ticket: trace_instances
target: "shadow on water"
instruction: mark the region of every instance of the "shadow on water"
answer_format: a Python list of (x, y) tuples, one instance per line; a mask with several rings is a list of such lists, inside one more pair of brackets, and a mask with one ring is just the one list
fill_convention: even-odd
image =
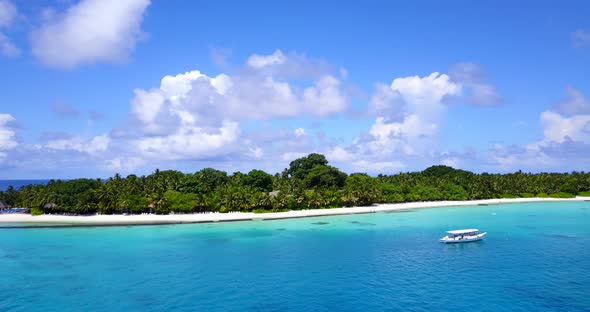
[(229, 238), (219, 237), (217, 238), (212, 238), (206, 239), (206, 243), (211, 244), (223, 244), (228, 243), (232, 240)]
[(519, 225), (518, 228), (526, 229), (531, 230), (537, 229), (538, 228), (534, 226), (524, 225)]
[(288, 229), (284, 228), (279, 228), (275, 229), (275, 231), (285, 231)]
[(375, 223), (365, 222), (356, 221), (352, 221), (349, 223), (358, 225), (363, 226), (373, 226), (377, 225)]
[(330, 223), (328, 222), (315, 222), (310, 224), (317, 225), (326, 225)]
[(463, 250), (473, 250), (481, 248), (486, 243), (482, 240), (478, 241), (476, 241), (461, 243), (454, 243), (446, 244), (438, 243), (445, 246), (445, 250), (449, 251), (453, 251), (458, 250), (456, 251)]
[(550, 238), (566, 240), (573, 240), (578, 238), (574, 236), (563, 235), (561, 234), (542, 234), (543, 237)]

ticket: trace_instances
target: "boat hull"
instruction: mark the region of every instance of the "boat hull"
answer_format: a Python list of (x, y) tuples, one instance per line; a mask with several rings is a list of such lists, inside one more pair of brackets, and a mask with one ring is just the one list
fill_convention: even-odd
[(475, 236), (470, 237), (461, 239), (457, 239), (445, 237), (441, 238), (440, 241), (442, 243), (449, 244), (464, 243), (480, 241), (484, 238), (483, 237), (488, 233), (482, 233)]

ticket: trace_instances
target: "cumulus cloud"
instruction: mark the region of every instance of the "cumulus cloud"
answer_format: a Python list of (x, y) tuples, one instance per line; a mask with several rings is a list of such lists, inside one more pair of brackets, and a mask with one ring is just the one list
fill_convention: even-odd
[(460, 63), (460, 64), (453, 65), (449, 71), (449, 75), (454, 82), (460, 84), (463, 89), (463, 97), (461, 100), (468, 104), (480, 106), (490, 106), (499, 103), (501, 99), (494, 85), (485, 82), (486, 76), (481, 66), (473, 63)]
[(247, 71), (249, 75), (257, 75), (277, 77), (284, 79), (318, 79), (328, 73), (335, 77), (339, 77), (345, 80), (346, 74), (346, 69), (342, 68), (335, 69), (329, 64), (321, 59), (313, 58), (294, 52), (285, 53), (280, 50), (276, 50), (271, 54), (254, 54), (248, 58), (244, 67), (240, 69), (242, 73)]
[(281, 50), (276, 50), (273, 54), (269, 55), (264, 55), (254, 54), (248, 58), (247, 65), (255, 69), (260, 69), (268, 66), (284, 64), (288, 58), (283, 54)]
[(555, 106), (555, 111), (549, 110), (541, 113), (540, 120), (544, 135), (541, 145), (549, 143), (563, 143), (567, 141), (590, 143), (590, 104), (581, 92), (568, 86), (566, 89), (566, 97)]
[(373, 94), (369, 102), (369, 106), (368, 110), (369, 114), (377, 116), (386, 116), (386, 118), (395, 120), (403, 117), (405, 102), (400, 93), (394, 89), (389, 85), (381, 83), (377, 83)]
[[(348, 97), (341, 87), (340, 81), (329, 72), (308, 72), (299, 79), (294, 78), (293, 71), (285, 67), (275, 67), (297, 63), (315, 63), (294, 53), (285, 54), (278, 50), (270, 55), (254, 55), (249, 58), (244, 66), (232, 73), (209, 76), (197, 70), (163, 77), (158, 87), (149, 90), (135, 89), (135, 96), (131, 101), (131, 118), (137, 126), (130, 145), (147, 157), (186, 160), (195, 160), (236, 153), (251, 159), (259, 159), (266, 155), (265, 150), (242, 135), (240, 123), (251, 121), (296, 117), (304, 115), (317, 116), (328, 116), (344, 111), (348, 104)], [(299, 128), (291, 135), (300, 139), (306, 136), (305, 129)]]
[(590, 163), (590, 112), (587, 101), (582, 93), (568, 86), (565, 98), (554, 106), (554, 110), (548, 110), (541, 113), (539, 118), (543, 133), (543, 138), (539, 141), (528, 144), (522, 147), (513, 145), (507, 146), (497, 144), (492, 150), (491, 157), (496, 163), (505, 168), (540, 167), (562, 170), (587, 170), (583, 165)]
[(403, 168), (406, 163), (416, 163), (421, 161), (427, 165), (439, 163), (457, 166), (474, 156), (457, 153), (437, 153), (436, 139), (439, 135), (441, 125), (445, 120), (449, 104), (459, 101), (478, 106), (495, 104), (500, 100), (495, 86), (485, 82), (485, 76), (480, 66), (470, 63), (454, 65), (448, 75), (437, 72), (422, 77), (418, 76), (401, 77), (394, 79), (390, 85), (377, 83), (368, 104), (368, 113), (375, 117), (375, 121), (366, 134), (360, 136), (346, 149), (334, 149), (336, 159), (344, 159), (357, 165), (367, 161), (375, 166), (355, 166), (373, 172)]
[(175, 132), (171, 134), (163, 136), (159, 136), (143, 137), (132, 141), (133, 146), (142, 152), (145, 157), (176, 160), (199, 159), (215, 156), (222, 149), (238, 140), (240, 131), (238, 123), (226, 121), (220, 128), (213, 131), (200, 128), (194, 125), (183, 125)]
[[(97, 135), (65, 135), (61, 133), (47, 133), (41, 138), (42, 144), (30, 145), (25, 148), (31, 156), (28, 163), (13, 158), (10, 163), (15, 166), (29, 166), (33, 163), (43, 163), (44, 168), (56, 168), (56, 164), (63, 164), (62, 156), (81, 166), (84, 162), (98, 163), (98, 167), (109, 172), (132, 172), (136, 169), (141, 170), (148, 166), (152, 169), (160, 164), (172, 164), (196, 161), (228, 169), (247, 168), (246, 163), (269, 170), (280, 170), (282, 161), (306, 154), (315, 150), (320, 139), (308, 135), (304, 128), (278, 130), (242, 131), (242, 124), (277, 118), (290, 118), (304, 116), (327, 116), (342, 112), (348, 104), (348, 96), (340, 86), (340, 80), (331, 72), (322, 69), (294, 71), (293, 64), (316, 64), (316, 60), (308, 60), (296, 53), (282, 53), (285, 63), (270, 61), (262, 68), (251, 68), (252, 58), (235, 71), (211, 76), (196, 70), (163, 77), (158, 85), (150, 89), (136, 89), (130, 101), (129, 123), (108, 133)], [(52, 106), (53, 111), (60, 116), (69, 117), (81, 114), (75, 108), (58, 102)], [(228, 165), (227, 160), (240, 160), (239, 165)]]
[(546, 111), (541, 114), (540, 118), (543, 129), (545, 142), (553, 142), (562, 143), (568, 139), (568, 138), (574, 141), (590, 143), (590, 114), (576, 115), (570, 117), (566, 117), (551, 111)]
[(304, 157), (308, 155), (310, 153), (306, 152), (284, 152), (281, 157), (283, 161), (288, 162), (290, 162), (298, 158)]
[(430, 145), (428, 141), (437, 135), (440, 123), (446, 112), (444, 101), (447, 97), (458, 95), (461, 91), (461, 86), (453, 82), (448, 75), (436, 72), (424, 77), (415, 76), (395, 78), (388, 88), (383, 85), (377, 85), (375, 94), (369, 104), (369, 111), (378, 116), (366, 136), (360, 138), (353, 144), (359, 159), (373, 159), (377, 161), (382, 161), (394, 158), (403, 158), (414, 155), (424, 148)]
[(352, 167), (357, 171), (368, 172), (391, 172), (398, 171), (404, 168), (406, 166), (402, 162), (398, 161), (389, 161), (375, 162), (364, 160), (359, 160), (352, 163)]
[(107, 170), (114, 172), (132, 172), (146, 163), (144, 159), (137, 157), (116, 157), (116, 158), (105, 160), (104, 165)]
[(82, 0), (70, 7), (64, 12), (51, 14), (41, 26), (31, 33), (32, 54), (46, 65), (62, 68), (72, 68), (82, 64), (92, 63), (97, 61), (118, 62), (125, 60), (133, 50), (137, 42), (142, 36), (141, 25), (145, 11), (150, 4), (150, 0)]
[(540, 151), (539, 146), (535, 144), (531, 144), (523, 146), (514, 145), (494, 144), (490, 151), (491, 167), (496, 170), (507, 171), (524, 170), (542, 167), (547, 168), (555, 167), (554, 160), (549, 157)]
[(369, 101), (368, 106), (368, 113), (376, 118), (367, 132), (362, 134), (346, 147), (338, 143), (319, 145), (316, 150), (325, 154), (328, 159), (351, 171), (363, 171), (371, 173), (392, 173), (406, 167), (406, 163), (411, 161), (414, 165), (418, 159), (426, 162), (439, 161), (435, 156), (430, 156), (442, 122), (446, 114), (446, 98), (460, 96), (463, 86), (451, 80), (448, 75), (435, 72), (423, 77), (417, 76), (401, 77), (394, 79), (390, 85), (379, 83), (375, 85), (375, 91)]
[(165, 76), (162, 80), (159, 88), (149, 90), (135, 89), (136, 95), (132, 102), (134, 116), (145, 126), (157, 133), (163, 123), (172, 118), (174, 122), (181, 120), (186, 122), (190, 119), (203, 123), (219, 122), (224, 119), (239, 120), (262, 120), (278, 117), (292, 117), (303, 114), (325, 116), (341, 112), (346, 108), (348, 101), (340, 86), (340, 81), (329, 75), (324, 76), (311, 85), (301, 89), (280, 77), (249, 75), (231, 75), (221, 74), (214, 77), (210, 77), (196, 70), (174, 76)]
[(44, 147), (45, 148), (50, 150), (61, 151), (75, 151), (81, 153), (92, 155), (98, 155), (104, 152), (108, 149), (111, 139), (107, 134), (102, 134), (104, 135), (95, 136), (89, 139), (79, 136), (68, 138), (63, 138), (59, 139), (49, 140)]
[(16, 121), (14, 117), (8, 114), (0, 114), (0, 152), (9, 150), (15, 148), (17, 145), (16, 136), (16, 132), (10, 125)]
[(340, 163), (344, 163), (352, 161), (355, 157), (353, 153), (340, 146), (335, 146), (325, 151), (325, 155), (329, 161), (339, 162)]

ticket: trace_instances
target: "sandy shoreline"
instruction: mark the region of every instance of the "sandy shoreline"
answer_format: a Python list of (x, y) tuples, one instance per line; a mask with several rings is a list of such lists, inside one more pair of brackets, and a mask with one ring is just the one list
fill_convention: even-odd
[(546, 198), (489, 199), (485, 200), (461, 201), (415, 202), (410, 203), (384, 204), (366, 207), (359, 207), (304, 210), (261, 214), (240, 212), (230, 213), (173, 214), (169, 215), (151, 215), (147, 214), (137, 215), (108, 215), (74, 216), (49, 215), (33, 216), (26, 214), (0, 214), (0, 223), (34, 223), (44, 227), (51, 226), (99, 226), (132, 225), (178, 224), (189, 223), (225, 222), (236, 221), (269, 220), (337, 215), (370, 213), (423, 208), (482, 205), (531, 202), (584, 201), (590, 201), (590, 197), (578, 197), (566, 199)]

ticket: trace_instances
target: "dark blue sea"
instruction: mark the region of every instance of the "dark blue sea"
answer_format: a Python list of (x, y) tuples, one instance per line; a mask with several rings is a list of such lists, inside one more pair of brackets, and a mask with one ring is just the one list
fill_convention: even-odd
[[(387, 213), (266, 221), (155, 226), (138, 226), (38, 229), (0, 229), (0, 311), (496, 311), (590, 311), (590, 202), (559, 202), (422, 209)], [(489, 233), (483, 242), (449, 245), (440, 244), (438, 240), (446, 230), (474, 227)]]

